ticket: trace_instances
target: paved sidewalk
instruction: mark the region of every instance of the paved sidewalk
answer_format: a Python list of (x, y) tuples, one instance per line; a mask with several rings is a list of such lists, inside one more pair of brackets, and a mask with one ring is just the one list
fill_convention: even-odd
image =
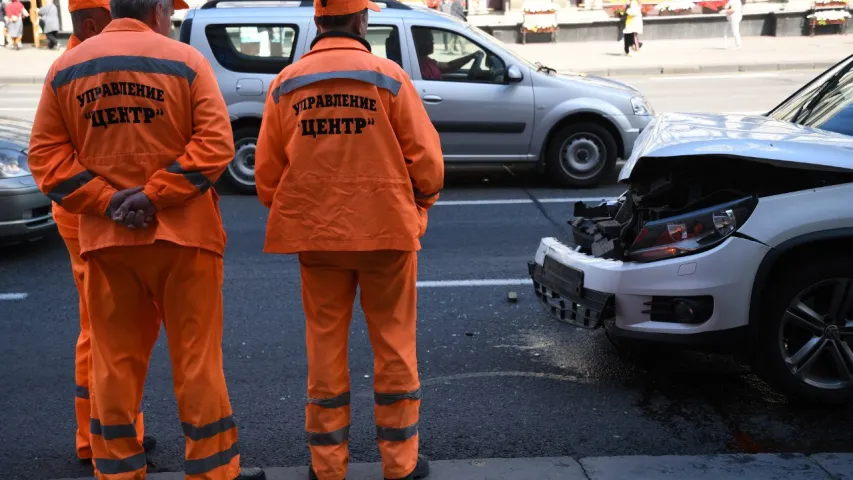
[[(614, 42), (509, 44), (509, 48), (533, 62), (540, 62), (561, 72), (575, 71), (605, 76), (651, 75), (697, 73), (720, 73), (744, 71), (805, 70), (822, 70), (836, 63), (853, 52), (853, 37), (842, 36), (792, 37), (748, 37), (744, 39), (744, 46), (739, 50), (723, 48), (723, 40), (662, 40), (645, 42), (642, 52), (635, 56), (625, 56), (620, 42), (616, 41), (614, 32)], [(17, 51), (0, 48), (0, 64), (5, 67), (0, 73), (0, 83), (42, 83), (51, 64), (62, 51), (36, 50), (30, 47)]]
[[(431, 480), (687, 480), (849, 480), (853, 479), (853, 454), (819, 454), (808, 456), (797, 454), (766, 454), (744, 455), (593, 457), (576, 460), (571, 457), (541, 458), (455, 460), (431, 462)], [(347, 480), (375, 480), (382, 477), (379, 464), (355, 464), (350, 466)], [(307, 467), (266, 468), (267, 480), (307, 479)], [(183, 480), (183, 474), (178, 473), (148, 474), (150, 480)]]
[(823, 70), (853, 53), (853, 38), (845, 36), (787, 37), (747, 37), (743, 39), (743, 47), (737, 51), (730, 40), (730, 49), (725, 49), (723, 39), (707, 39), (661, 40), (644, 42), (643, 50), (634, 56), (626, 56), (621, 42), (617, 42), (614, 30), (614, 41), (604, 42), (509, 45), (510, 48), (529, 60), (542, 63), (559, 71), (573, 71), (605, 76), (648, 75), (698, 73), (723, 73), (743, 71), (805, 70)]

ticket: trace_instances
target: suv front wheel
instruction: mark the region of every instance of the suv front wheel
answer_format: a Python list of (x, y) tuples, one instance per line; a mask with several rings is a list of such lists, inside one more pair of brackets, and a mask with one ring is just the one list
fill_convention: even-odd
[(234, 129), (235, 157), (227, 167), (225, 172), (225, 176), (229, 183), (241, 193), (250, 194), (256, 193), (255, 176), (255, 152), (257, 140), (259, 133), (259, 128), (250, 126)]
[(808, 402), (838, 404), (853, 401), (853, 257), (832, 258), (828, 257), (799, 263), (786, 269), (765, 291), (766, 302), (758, 340), (757, 367), (762, 376), (776, 388), (794, 398)]

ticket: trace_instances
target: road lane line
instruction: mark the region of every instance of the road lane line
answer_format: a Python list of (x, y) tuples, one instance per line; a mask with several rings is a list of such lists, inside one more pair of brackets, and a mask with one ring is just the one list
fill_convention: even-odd
[(18, 107), (13, 108), (9, 107), (0, 107), (0, 111), (36, 111), (38, 107), (22, 107), (18, 108)]
[(435, 288), (458, 287), (502, 286), (509, 286), (532, 285), (532, 279), (519, 278), (517, 279), (493, 279), (471, 280), (452, 280), (430, 281), (417, 281), (417, 288)]
[[(499, 205), (522, 204), (533, 204), (533, 200), (529, 199), (506, 199), (484, 200), (457, 200), (437, 201), (435, 205), (440, 206), (478, 205)], [(579, 197), (537, 198), (538, 203), (572, 203), (580, 201), (585, 202), (597, 202), (604, 201), (615, 198), (615, 196), (603, 196), (599, 197)]]
[(28, 293), (0, 293), (0, 301), (12, 301), (23, 300), (28, 297)]

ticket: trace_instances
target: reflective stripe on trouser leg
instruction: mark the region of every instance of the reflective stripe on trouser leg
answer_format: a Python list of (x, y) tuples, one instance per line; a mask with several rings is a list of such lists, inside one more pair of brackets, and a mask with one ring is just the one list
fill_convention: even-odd
[(299, 255), (302, 286), (302, 298), (306, 321), (306, 341), (308, 360), (308, 402), (306, 406), (306, 430), (313, 469), (321, 480), (344, 480), (349, 460), (348, 441), (350, 418), (350, 384), (347, 349), (349, 332), (357, 286), (356, 271), (346, 265), (346, 255), (338, 252), (308, 252)]
[(319, 478), (345, 478), (348, 461), (348, 444), (350, 425), (350, 391), (333, 397), (319, 398), (309, 398), (306, 407), (306, 439), (312, 455), (312, 466)]
[(222, 352), (223, 318), (223, 303), (222, 294), (223, 272), (222, 258), (210, 251), (179, 246), (175, 244), (152, 244), (152, 253), (170, 264), (169, 284), (154, 294), (162, 310), (168, 341), (179, 413), (186, 442), (185, 478), (196, 480), (232, 480), (238, 476), (240, 459), (237, 427), (233, 418), (223, 367)]
[(401, 478), (411, 473), (416, 466), (419, 442), (418, 424), (421, 395), (421, 387), (408, 392), (396, 393), (375, 393), (376, 436), (379, 444), (383, 462), (383, 471), (386, 478)]
[(417, 254), (413, 252), (371, 252), (364, 270), (359, 270), (359, 283), (361, 290), (361, 303), (364, 310), (374, 354), (374, 367), (375, 413), (378, 441), (382, 459), (383, 473), (386, 478), (400, 478), (412, 473), (417, 463), (419, 440), (418, 429), (421, 392), (417, 368), (416, 347), (417, 295), (416, 287), (417, 273)]
[(146, 478), (146, 458), (136, 424), (139, 412), (149, 357), (159, 333), (158, 312), (148, 295), (151, 286), (140, 285), (141, 272), (135, 270), (127, 263), (141, 256), (149, 260), (157, 257), (150, 255), (140, 256), (136, 246), (94, 251), (86, 263), (84, 294), (89, 311), (91, 359), (90, 366), (90, 400), (92, 404), (90, 436), (95, 474), (98, 479), (125, 480)]

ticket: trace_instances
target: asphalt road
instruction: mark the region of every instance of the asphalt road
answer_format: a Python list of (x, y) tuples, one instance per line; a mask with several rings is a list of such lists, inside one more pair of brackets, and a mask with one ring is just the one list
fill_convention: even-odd
[[(622, 191), (617, 185), (594, 190), (554, 190), (530, 173), (451, 173), (440, 203), (432, 212), (420, 259), (420, 280), (426, 282), (419, 290), (419, 356), (424, 395), (422, 423), (423, 452), (434, 459), (503, 457), (851, 451), (849, 432), (853, 429), (853, 410), (796, 406), (771, 391), (746, 368), (725, 357), (683, 352), (663, 352), (651, 357), (628, 357), (611, 346), (601, 331), (584, 331), (553, 322), (537, 303), (525, 280), (527, 263), (543, 236), (564, 236), (572, 198), (610, 197)], [(265, 210), (254, 197), (226, 194), (220, 203), (229, 240), (225, 263), (225, 369), (246, 465), (291, 466), (308, 463), (303, 431), (306, 365), (298, 272), (295, 258), (262, 254)], [(77, 329), (76, 296), (63, 243), (55, 237), (31, 244), (0, 249), (0, 294), (25, 293), (27, 298), (0, 295), (0, 386), (0, 422), (3, 434), (0, 457), (4, 479), (45, 479), (91, 475), (91, 470), (74, 461), (73, 358)], [(164, 334), (154, 352), (143, 402), (148, 430), (160, 443), (152, 458), (158, 470), (182, 469), (183, 439), (177, 416)], [(372, 361), (362, 314), (358, 310), (352, 325), (350, 352), (353, 399), (352, 462), (378, 461), (372, 424)], [(767, 79), (670, 80), (637, 79), (637, 85), (648, 89), (652, 101), (666, 106), (668, 89), (694, 102), (678, 110), (691, 109), (711, 90), (729, 85), (766, 93), (736, 111), (765, 109), (796, 87), (794, 79), (771, 81)], [(519, 285), (470, 286), (459, 280), (500, 280)], [(14, 91), (0, 102), (28, 95), (21, 87), (5, 87)], [(506, 301), (510, 290), (520, 294), (517, 304)]]

